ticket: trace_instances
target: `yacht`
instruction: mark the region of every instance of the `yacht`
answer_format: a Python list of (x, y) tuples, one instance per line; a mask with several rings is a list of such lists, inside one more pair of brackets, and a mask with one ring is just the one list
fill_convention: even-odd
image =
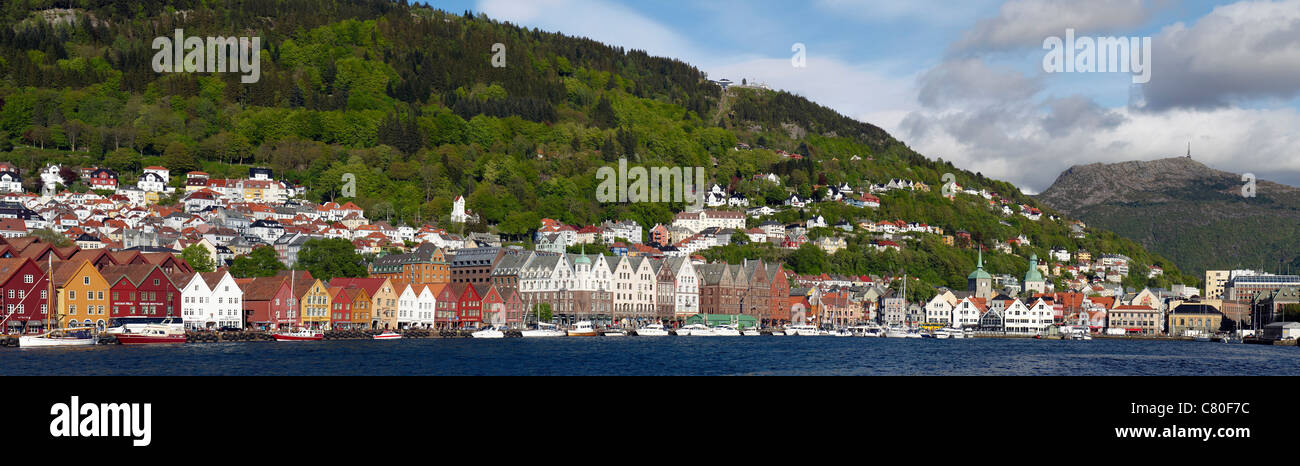
[(669, 334), (662, 324), (651, 324), (636, 330), (636, 334), (639, 336), (667, 336)]
[(888, 327), (884, 332), (884, 336), (888, 338), (908, 338), (909, 333), (906, 328), (900, 327)]
[(187, 343), (187, 338), (186, 333), (169, 325), (163, 324), (150, 324), (141, 329), (137, 332), (116, 334), (116, 338), (122, 344), (150, 344)]
[(317, 330), (299, 329), (292, 332), (273, 333), (274, 341), (318, 341), (323, 340), (323, 333)]
[(472, 338), (480, 338), (497, 339), (504, 338), (504, 333), (498, 327), (488, 327), (471, 333)]
[(741, 332), (734, 326), (730, 325), (719, 325), (712, 329), (714, 335), (721, 336), (742, 336)]
[(818, 331), (816, 327), (808, 324), (798, 324), (786, 327), (785, 332), (786, 335), (806, 336), (814, 336), (818, 335)]
[(539, 322), (536, 329), (525, 330), (521, 331), (522, 336), (526, 338), (541, 337), (561, 337), (566, 336), (566, 332), (558, 328), (555, 324)]
[(712, 336), (716, 335), (712, 329), (702, 324), (691, 324), (682, 327), (676, 330), (676, 334), (680, 336)]
[(853, 336), (862, 337), (883, 337), (880, 327), (873, 325), (862, 325), (850, 327), (848, 329)]
[(567, 336), (598, 336), (599, 334), (593, 325), (591, 321), (580, 321), (575, 324), (575, 329), (567, 331)]

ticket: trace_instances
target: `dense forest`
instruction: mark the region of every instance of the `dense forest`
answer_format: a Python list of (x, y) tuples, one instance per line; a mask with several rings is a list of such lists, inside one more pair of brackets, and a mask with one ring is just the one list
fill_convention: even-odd
[[(306, 187), (311, 201), (350, 200), (363, 207), (371, 219), (462, 228), (448, 222), (452, 199), (461, 194), (483, 222), (462, 227), (474, 231), (491, 229), (509, 240), (526, 242), (544, 216), (580, 226), (611, 219), (632, 219), (647, 225), (670, 222), (681, 203), (601, 204), (595, 200), (596, 168), (625, 157), (632, 165), (706, 167), (710, 180), (749, 196), (756, 205), (778, 204), (791, 193), (818, 196), (826, 185), (846, 182), (859, 187), (903, 177), (935, 187), (931, 192), (895, 191), (884, 195), (881, 209), (858, 209), (830, 203), (780, 214), (786, 223), (821, 214), (830, 222), (904, 219), (970, 232), (976, 243), (987, 244), (1025, 234), (1034, 244), (1015, 252), (1045, 257), (1049, 247), (1129, 254), (1137, 263), (1164, 265), (1167, 274), (1152, 286), (1184, 280), (1173, 265), (1127, 240), (1096, 230), (1085, 240), (1071, 239), (1064, 221), (1001, 218), (972, 196), (945, 199), (937, 193), (943, 173), (953, 173), (962, 186), (987, 189), (1018, 203), (1038, 205), (1013, 186), (920, 155), (882, 130), (790, 93), (732, 88), (726, 110), (719, 110), (724, 92), (699, 70), (683, 62), (574, 37), (524, 28), (467, 12), (455, 13), (389, 0), (195, 0), (183, 1), (17, 0), (0, 6), (5, 27), (0, 28), (0, 156), (30, 174), (49, 162), (113, 168), (130, 184), (143, 166), (160, 164), (179, 174), (197, 168), (218, 177), (239, 177), (252, 165), (272, 167), (277, 177)], [(719, 249), (714, 254), (791, 259), (799, 272), (873, 273), (906, 270), (933, 285), (962, 286), (975, 261), (975, 249), (947, 247), (926, 239), (910, 244), (901, 254), (866, 251), (867, 237), (856, 234), (845, 252), (811, 259), (751, 245)], [(239, 73), (157, 73), (152, 67), (154, 37), (171, 37), (178, 28), (191, 37), (260, 36), (260, 80), (241, 84)], [(1026, 266), (1020, 257), (988, 254), (994, 273), (1023, 274)], [(340, 198), (344, 173), (356, 174), (356, 198)], [(752, 180), (759, 173), (778, 173), (781, 186)], [(806, 155), (804, 159), (783, 158), (776, 150)], [(1147, 285), (1144, 276), (1127, 284)], [(735, 150), (740, 141), (755, 149)]]

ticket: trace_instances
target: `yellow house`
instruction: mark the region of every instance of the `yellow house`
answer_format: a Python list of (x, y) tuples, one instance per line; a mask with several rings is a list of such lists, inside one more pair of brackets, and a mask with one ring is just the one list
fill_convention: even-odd
[(330, 293), (324, 282), (317, 278), (300, 298), (301, 308), (301, 318), (303, 327), (311, 329), (325, 329), (329, 327), (330, 320)]
[(354, 329), (370, 328), (373, 311), (371, 299), (365, 288), (357, 287), (348, 289), (353, 293), (354, 299), (352, 303), (352, 324)]
[(96, 268), (87, 259), (79, 262), (66, 261), (55, 263), (52, 276), (55, 294), (57, 314), (61, 317), (60, 325), (65, 328), (69, 326), (95, 326), (101, 328), (107, 328), (111, 316), (108, 303), (109, 285)]

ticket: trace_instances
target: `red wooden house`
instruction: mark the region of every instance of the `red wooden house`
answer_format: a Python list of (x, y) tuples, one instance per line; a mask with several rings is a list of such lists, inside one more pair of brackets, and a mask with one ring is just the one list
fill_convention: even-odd
[(41, 331), (45, 326), (47, 317), (48, 278), (46, 274), (33, 260), (26, 258), (0, 258), (0, 319), (3, 323), (3, 333), (28, 333)]
[(459, 312), (460, 296), (464, 294), (468, 284), (462, 283), (446, 284), (437, 294), (435, 298), (435, 327), (442, 329), (456, 327), (459, 320)]
[(159, 266), (148, 264), (135, 264), (109, 266), (100, 271), (110, 286), (111, 318), (135, 316), (153, 317), (180, 316), (181, 296), (179, 288)]
[(522, 300), (515, 288), (496, 285), (492, 285), (481, 300), (481, 311), (482, 321), (497, 325), (504, 325), (514, 328), (521, 327), (524, 307)]
[(251, 328), (268, 329), (289, 329), (301, 326), (302, 322), (301, 304), (294, 297), (302, 297), (316, 281), (308, 271), (295, 271), (292, 280), (288, 272), (272, 277), (262, 277), (247, 279), (237, 279), (236, 282), (244, 292), (243, 305), (246, 325)]

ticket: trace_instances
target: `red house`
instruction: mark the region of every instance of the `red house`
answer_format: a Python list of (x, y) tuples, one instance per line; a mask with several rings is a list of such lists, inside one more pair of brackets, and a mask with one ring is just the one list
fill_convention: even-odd
[(440, 327), (461, 328), (472, 328), (482, 321), (482, 296), (487, 293), (488, 285), (472, 285), (465, 283), (455, 283), (445, 286), (436, 299), (435, 324)]
[(118, 175), (111, 169), (100, 168), (93, 171), (89, 176), (89, 182), (91, 189), (108, 190), (116, 190), (118, 182)]
[(0, 258), (0, 319), (5, 333), (33, 333), (42, 331), (46, 323), (47, 313), (48, 281), (46, 273), (30, 258)]
[(464, 283), (454, 283), (445, 285), (435, 298), (435, 326), (440, 329), (456, 327), (456, 323), (459, 322), (459, 314), (460, 296), (464, 294), (468, 285)]
[(244, 291), (243, 306), (246, 324), (251, 328), (270, 329), (290, 329), (301, 325), (301, 306), (294, 300), (293, 296), (302, 296), (314, 284), (315, 280), (308, 271), (295, 271), (292, 280), (288, 272), (272, 277), (262, 277), (236, 280), (236, 284)]
[(111, 318), (135, 316), (155, 317), (180, 316), (181, 296), (179, 288), (159, 266), (148, 264), (135, 264), (131, 265), (115, 265), (106, 267), (100, 271), (110, 286)]
[(497, 325), (505, 325), (515, 328), (521, 326), (524, 306), (520, 297), (515, 288), (493, 285), (486, 293), (481, 301), (481, 309), (482, 321)]

